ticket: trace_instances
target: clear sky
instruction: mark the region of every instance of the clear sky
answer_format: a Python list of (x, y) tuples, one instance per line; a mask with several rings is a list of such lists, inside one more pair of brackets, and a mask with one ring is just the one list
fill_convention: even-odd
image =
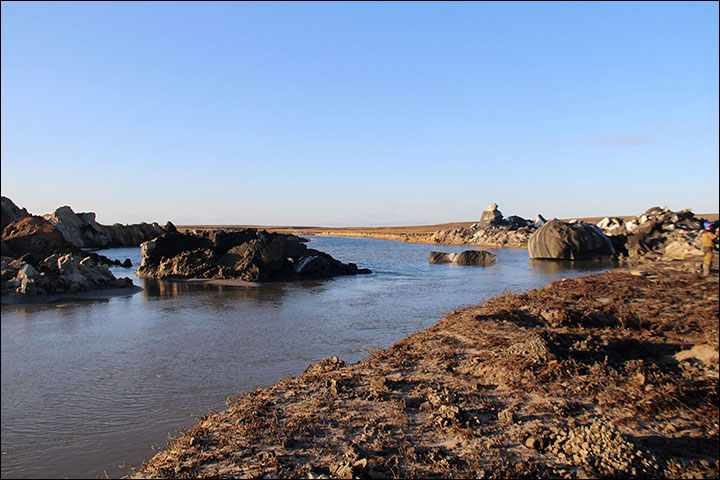
[(418, 224), (477, 219), (488, 202), (497, 202), (504, 214), (559, 216), (634, 214), (654, 205), (718, 212), (718, 3), (278, 3), (2, 3), (2, 194), (38, 214), (68, 203), (77, 211), (95, 210), (101, 223), (173, 220), (177, 223), (229, 223), (319, 225)]

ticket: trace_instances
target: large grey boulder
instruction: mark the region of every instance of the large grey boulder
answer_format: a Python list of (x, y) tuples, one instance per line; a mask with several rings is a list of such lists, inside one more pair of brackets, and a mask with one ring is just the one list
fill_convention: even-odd
[(555, 219), (541, 226), (530, 238), (528, 242), (528, 251), (531, 259), (580, 260), (613, 256), (615, 252), (611, 241), (597, 226), (581, 222), (569, 223)]
[(481, 250), (468, 250), (458, 253), (452, 253), (438, 252), (436, 251), (430, 252), (428, 259), (430, 264), (451, 263), (462, 265), (466, 265), (487, 266), (495, 263), (496, 259), (496, 256), (490, 252)]

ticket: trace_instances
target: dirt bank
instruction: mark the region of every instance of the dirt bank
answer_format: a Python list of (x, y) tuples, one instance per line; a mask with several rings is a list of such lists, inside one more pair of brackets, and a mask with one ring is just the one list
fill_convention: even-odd
[(718, 477), (718, 278), (702, 279), (687, 271), (695, 267), (682, 264), (652, 264), (640, 270), (618, 270), (583, 278), (560, 281), (525, 294), (499, 296), (482, 305), (453, 312), (433, 326), (349, 366), (334, 357), (310, 366), (303, 374), (229, 400), (227, 411), (208, 415), (158, 453), (135, 474), (140, 477), (250, 476), (327, 478), (332, 477), (594, 477), (604, 475), (641, 475), (675, 477)]

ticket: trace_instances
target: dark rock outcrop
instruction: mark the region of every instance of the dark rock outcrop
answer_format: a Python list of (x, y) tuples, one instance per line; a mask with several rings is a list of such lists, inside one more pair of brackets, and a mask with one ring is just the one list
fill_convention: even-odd
[(1, 216), (0, 231), (4, 230), (7, 225), (30, 215), (26, 209), (22, 208), (22, 209), (16, 205), (9, 198), (2, 196), (0, 199), (0, 210)]
[(458, 253), (430, 252), (428, 260), (430, 264), (451, 263), (462, 265), (466, 265), (487, 266), (495, 263), (496, 259), (496, 255), (492, 254), (491, 252), (479, 250), (468, 250)]
[(255, 239), (257, 235), (257, 231), (254, 229), (243, 229), (239, 230), (234, 230), (230, 231), (220, 230), (203, 231), (200, 235), (207, 237), (212, 243), (212, 247), (216, 252), (221, 254), (225, 253), (233, 247), (249, 241)]
[(132, 261), (128, 258), (122, 261), (118, 259), (112, 259), (108, 257), (92, 252), (83, 251), (76, 249), (72, 251), (74, 254), (79, 255), (83, 257), (88, 257), (100, 265), (109, 266), (107, 267), (114, 266), (128, 268), (132, 267)]
[(194, 235), (174, 232), (176, 233), (166, 233), (151, 240), (141, 244), (141, 269), (146, 266), (158, 265), (163, 258), (171, 258), (185, 251), (189, 251), (201, 249), (209, 249), (213, 244), (211, 240), (207, 238)]
[(200, 235), (179, 233), (166, 233), (141, 245), (142, 261), (138, 269), (138, 275), (156, 278), (199, 279), (237, 279), (256, 282), (310, 278), (318, 278), (365, 273), (371, 273), (366, 269), (358, 269), (354, 263), (345, 264), (322, 252), (307, 248), (300, 238), (293, 235), (270, 233), (249, 228), (236, 231), (214, 231), (204, 232)]
[(518, 216), (513, 215), (506, 218), (503, 223), (505, 225), (511, 230), (517, 230), (521, 228), (530, 227), (534, 227), (534, 222), (523, 218)]
[(143, 223), (126, 225), (117, 223), (110, 226), (100, 225), (107, 231), (111, 241), (105, 245), (93, 245), (87, 247), (89, 248), (133, 247), (139, 246), (142, 243), (159, 235), (164, 233), (164, 229), (158, 224), (154, 222), (149, 224), (144, 222)]
[(569, 223), (555, 219), (543, 225), (531, 236), (528, 243), (529, 258), (538, 259), (581, 260), (613, 256), (615, 252), (611, 241), (597, 226), (581, 222)]

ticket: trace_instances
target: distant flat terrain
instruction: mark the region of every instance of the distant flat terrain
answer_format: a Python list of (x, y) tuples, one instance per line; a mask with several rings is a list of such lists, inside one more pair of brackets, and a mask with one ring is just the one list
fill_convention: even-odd
[[(472, 221), (454, 222), (425, 225), (397, 226), (365, 226), (343, 227), (303, 226), (244, 225), (240, 224), (214, 225), (178, 225), (179, 229), (227, 229), (250, 228), (259, 228), (275, 232), (311, 235), (315, 234), (362, 235), (372, 235), (379, 234), (384, 236), (408, 234), (421, 234), (461, 227), (467, 227), (478, 222), (480, 219)], [(719, 220), (719, 213), (703, 213), (695, 215), (711, 221)], [(606, 217), (596, 216), (598, 217), (574, 217), (590, 223), (596, 223)], [(625, 220), (636, 218), (637, 215), (619, 216)]]

